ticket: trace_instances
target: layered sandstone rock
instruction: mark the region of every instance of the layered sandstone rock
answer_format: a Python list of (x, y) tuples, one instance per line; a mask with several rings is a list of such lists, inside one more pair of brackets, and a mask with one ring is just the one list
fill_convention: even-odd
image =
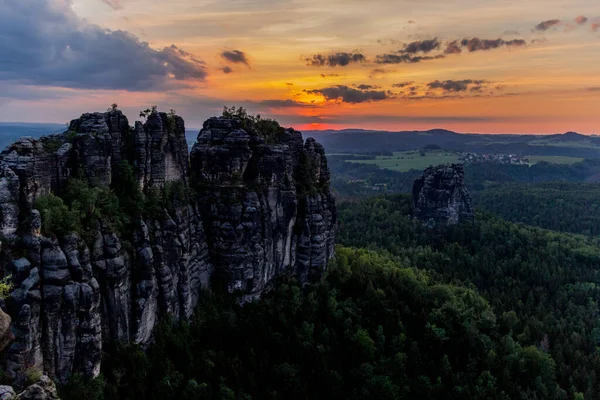
[(471, 221), (475, 218), (470, 196), (464, 184), (464, 166), (460, 164), (448, 164), (427, 168), (421, 177), (414, 182), (412, 193), (414, 216), (432, 226), (454, 225), (464, 221)]
[[(13, 343), (5, 352), (6, 374), (19, 386), (23, 386), (26, 368), (36, 368), (59, 382), (66, 382), (74, 372), (94, 377), (100, 370), (103, 347), (118, 341), (148, 344), (158, 321), (168, 315), (178, 318), (190, 318), (204, 287), (208, 289), (215, 272), (224, 278), (229, 291), (240, 290), (244, 301), (255, 298), (269, 288), (275, 278), (282, 274), (293, 274), (305, 283), (322, 273), (333, 252), (336, 219), (335, 200), (329, 188), (329, 173), (323, 147), (310, 139), (304, 142), (299, 132), (287, 130), (268, 145), (255, 129), (245, 129), (234, 119), (213, 118), (206, 122), (189, 157), (183, 119), (162, 113), (152, 113), (143, 124), (138, 122), (132, 128), (120, 110), (83, 115), (70, 123), (68, 132), (39, 139), (22, 139), (0, 154), (0, 227), (2, 234), (0, 261), (3, 273), (12, 275), (16, 287), (6, 301), (6, 311), (12, 318)], [(130, 165), (141, 188), (147, 194), (177, 185), (191, 195), (174, 200), (168, 209), (132, 216), (132, 228), (127, 232), (118, 232), (102, 221), (85, 238), (76, 232), (58, 237), (46, 237), (43, 233), (40, 212), (34, 209), (35, 198), (51, 192), (60, 196), (71, 176), (83, 177), (94, 186), (112, 186), (124, 161)]]
[(242, 129), (239, 121), (222, 118), (212, 118), (205, 123), (191, 152), (191, 165), (196, 185), (200, 186), (199, 202), (212, 260), (216, 268), (225, 275), (230, 291), (242, 290), (248, 298), (258, 297), (278, 275), (290, 272), (306, 282), (312, 276), (320, 276), (334, 251), (335, 201), (329, 186), (329, 174), (323, 148), (309, 138), (304, 146), (301, 134), (293, 130), (286, 130), (268, 145), (254, 129)]
[(9, 315), (4, 312), (5, 311), (0, 310), (0, 352), (4, 350), (14, 339), (14, 335), (12, 334), (11, 325), (11, 319)]

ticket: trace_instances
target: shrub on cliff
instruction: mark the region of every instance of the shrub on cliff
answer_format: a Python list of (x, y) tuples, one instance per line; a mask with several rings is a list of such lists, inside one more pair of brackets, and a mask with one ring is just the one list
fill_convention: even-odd
[(277, 136), (284, 134), (284, 128), (275, 120), (262, 118), (260, 114), (255, 116), (247, 113), (247, 110), (242, 107), (237, 108), (233, 106), (234, 107), (226, 107), (225, 106), (221, 117), (240, 120), (243, 129), (254, 130), (264, 139), (267, 144), (273, 144), (277, 142)]
[(82, 228), (87, 231), (94, 229), (97, 221), (102, 220), (110, 224), (115, 231), (120, 232), (125, 224), (128, 222), (129, 217), (120, 206), (119, 199), (111, 189), (104, 187), (92, 187), (85, 179), (73, 178), (68, 181), (65, 189), (63, 197), (72, 211), (77, 213), (80, 220)]
[(111, 188), (119, 200), (124, 216), (129, 219), (134, 216), (138, 215), (144, 211), (144, 196), (140, 188), (139, 182), (136, 179), (133, 167), (129, 162), (124, 160), (118, 166), (112, 182)]
[[(69, 179), (60, 197), (53, 194), (42, 195), (35, 202), (33, 207), (41, 212), (42, 226), (42, 234), (49, 236), (61, 236), (73, 232), (78, 233), (88, 240), (97, 226), (98, 220), (110, 225), (111, 229), (117, 232), (122, 232), (124, 228), (130, 221), (133, 206), (128, 203), (126, 208), (121, 205), (119, 196), (111, 189), (107, 187), (92, 187), (85, 178), (80, 176)], [(135, 201), (136, 197), (131, 196), (131, 200)]]
[(12, 280), (12, 275), (5, 275), (0, 281), (0, 300), (5, 300), (10, 294), (14, 288), (14, 283)]
[(78, 232), (81, 227), (80, 219), (77, 212), (68, 208), (64, 203), (62, 199), (51, 193), (37, 197), (34, 206), (40, 213), (42, 221), (42, 233), (48, 236), (63, 235), (73, 231)]

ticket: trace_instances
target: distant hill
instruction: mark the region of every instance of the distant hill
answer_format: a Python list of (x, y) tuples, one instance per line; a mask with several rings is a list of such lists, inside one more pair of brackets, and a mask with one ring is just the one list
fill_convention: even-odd
[(463, 134), (441, 129), (436, 129), (425, 131), (401, 131), (397, 132), (354, 129), (344, 129), (346, 130), (304, 131), (304, 135), (313, 137), (325, 146), (328, 153), (367, 153), (387, 151), (399, 151), (419, 149), (429, 145), (437, 145), (446, 150), (491, 153), (495, 152), (528, 155), (556, 155), (589, 158), (600, 158), (600, 137), (584, 135), (573, 132), (550, 135), (500, 134)]
[(35, 138), (39, 138), (41, 136), (59, 132), (63, 132), (66, 128), (64, 124), (38, 123), (0, 122), (0, 151), (18, 139), (27, 136)]
[[(9, 122), (0, 122), (0, 151), (17, 140), (22, 137), (29, 137), (38, 138), (44, 135), (66, 131), (66, 126), (62, 124), (44, 123), (31, 123)], [(198, 128), (190, 128), (185, 131), (187, 141), (190, 148), (195, 142), (200, 129)]]
[[(443, 129), (434, 129), (426, 131), (384, 131), (361, 129), (345, 129), (339, 130), (303, 131), (304, 137), (313, 137), (323, 144), (328, 153), (365, 153), (399, 151), (420, 149), (429, 145), (436, 145), (446, 150), (488, 153), (500, 152), (527, 155), (555, 155), (588, 158), (600, 158), (600, 136), (584, 135), (574, 132), (550, 135), (498, 134), (486, 134), (458, 133)], [(65, 131), (65, 126), (61, 124), (39, 123), (0, 122), (0, 151), (20, 137), (29, 136), (35, 138), (45, 135)], [(191, 147), (196, 140), (199, 129), (186, 129), (187, 144)]]

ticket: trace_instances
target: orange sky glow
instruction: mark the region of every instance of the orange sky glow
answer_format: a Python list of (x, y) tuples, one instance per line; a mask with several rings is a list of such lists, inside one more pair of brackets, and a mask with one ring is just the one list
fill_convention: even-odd
[[(600, 3), (594, 0), (455, 0), (375, 0), (368, 2), (356, 0), (251, 0), (211, 1), (176, 0), (163, 3), (155, 0), (23, 0), (17, 10), (6, 3), (0, 6), (0, 14), (15, 13), (27, 19), (26, 7), (44, 3), (46, 13), (30, 17), (38, 20), (57, 14), (68, 18), (53, 43), (51, 28), (47, 38), (36, 38), (41, 54), (49, 57), (49, 62), (71, 69), (70, 59), (76, 62), (79, 42), (89, 40), (91, 49), (115, 46), (115, 52), (132, 52), (131, 58), (111, 64), (107, 59), (107, 73), (95, 72), (93, 79), (86, 75), (92, 68), (74, 68), (67, 75), (50, 69), (47, 80), (15, 69), (8, 63), (0, 63), (0, 121), (65, 122), (83, 112), (103, 110), (116, 101), (133, 121), (140, 110), (154, 104), (165, 110), (175, 109), (191, 128), (199, 128), (206, 118), (219, 114), (224, 105), (242, 105), (252, 112), (279, 119), (284, 125), (303, 130), (355, 128), (401, 131), (443, 128), (463, 132), (498, 133), (552, 133), (561, 132), (600, 133)], [(145, 73), (149, 76), (129, 86), (126, 76), (134, 80)], [(145, 57), (158, 63), (147, 73)], [(40, 65), (39, 74), (49, 71)], [(0, 37), (4, 28), (0, 17)], [(129, 43), (126, 51), (120, 41)]]

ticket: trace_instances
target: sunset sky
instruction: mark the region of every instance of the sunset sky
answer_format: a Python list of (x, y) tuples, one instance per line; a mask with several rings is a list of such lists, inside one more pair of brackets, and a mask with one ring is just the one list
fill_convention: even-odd
[(253, 112), (276, 118), (284, 125), (304, 129), (371, 128), (393, 130), (444, 128), (461, 132), (522, 133), (552, 133), (572, 130), (584, 133), (600, 133), (600, 2), (594, 0), (232, 0), (222, 1), (186, 0), (0, 0), (0, 121), (64, 122), (86, 111), (103, 111), (114, 101), (134, 120), (140, 110), (156, 103), (161, 110), (175, 109), (192, 129), (200, 127), (204, 119), (220, 113), (224, 105), (243, 105)]

